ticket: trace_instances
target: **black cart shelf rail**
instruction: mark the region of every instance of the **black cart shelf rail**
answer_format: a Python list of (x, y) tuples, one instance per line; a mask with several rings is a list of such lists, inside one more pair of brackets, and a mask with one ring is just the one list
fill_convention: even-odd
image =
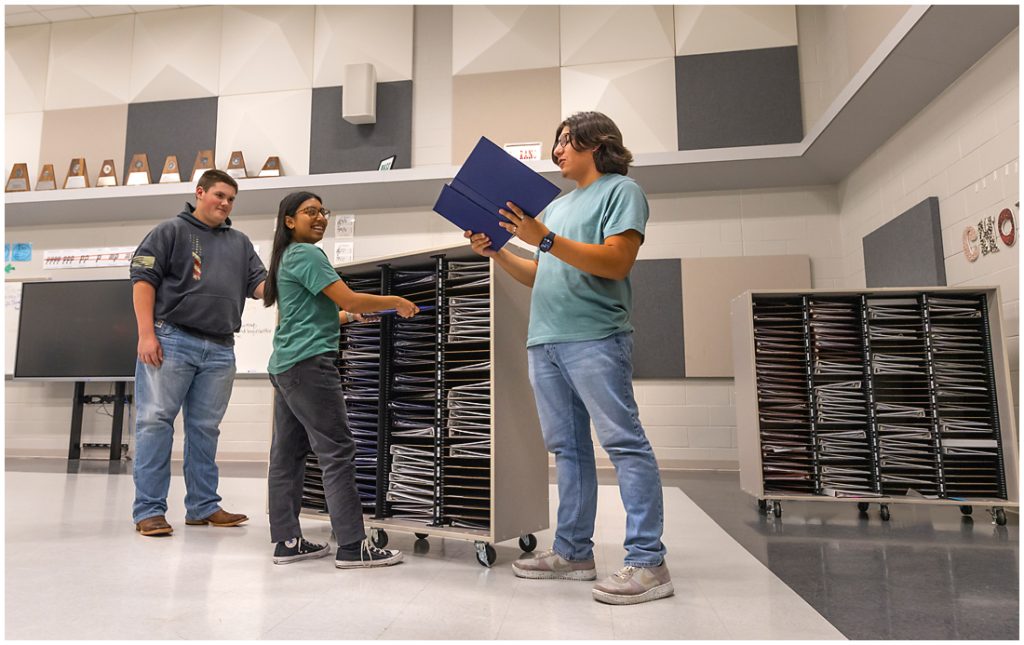
[(1018, 462), (1016, 433), (998, 287), (957, 288), (781, 291), (750, 291), (732, 301), (733, 348), (741, 487), (756, 498), (760, 509), (781, 518), (783, 501), (840, 500), (856, 502), (861, 512), (878, 503), (883, 520), (888, 520), (890, 503), (955, 505), (968, 516), (976, 505), (990, 508), (996, 524), (1006, 524), (1005, 508), (1018, 508)]
[[(518, 537), (521, 550), (532, 551), (537, 542), (533, 533), (548, 528), (548, 465), (529, 383), (525, 344), (529, 307), (529, 291), (462, 245), (337, 266), (338, 273), (355, 292), (402, 296), (425, 308), (410, 320), (387, 314), (373, 322), (342, 324), (337, 366), (343, 385), (350, 424), (356, 444), (357, 485), (372, 540), (379, 546), (386, 546), (388, 529), (412, 533), (421, 540), (433, 536), (475, 541), (477, 561), (488, 568), (497, 560), (493, 544)], [(307, 458), (302, 504), (305, 517), (327, 518), (321, 471), (312, 453)]]

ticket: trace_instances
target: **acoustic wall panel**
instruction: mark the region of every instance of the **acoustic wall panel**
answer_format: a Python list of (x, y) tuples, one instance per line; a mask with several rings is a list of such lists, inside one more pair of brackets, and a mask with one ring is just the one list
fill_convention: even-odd
[[(215, 149), (217, 138), (218, 97), (129, 104), (128, 109), (126, 142), (123, 151), (122, 165), (117, 168), (122, 183), (126, 175), (127, 166), (134, 154), (147, 153), (152, 183), (158, 182), (166, 156), (174, 154), (183, 170), (182, 179), (188, 182), (196, 156), (201, 149)], [(156, 217), (164, 214), (148, 214)]]
[(144, 102), (217, 96), (219, 88), (220, 47), (210, 45), (221, 40), (223, 8), (219, 7), (196, 7), (175, 11), (164, 11), (136, 14), (135, 22), (131, 75), (131, 102)]
[(633, 307), (631, 321), (634, 328), (633, 377), (640, 379), (673, 379), (686, 377), (683, 326), (683, 301), (679, 258), (670, 259), (640, 260), (635, 263), (630, 274), (630, 280), (633, 291)]
[(686, 369), (686, 377), (732, 377), (734, 373), (732, 350), (730, 315), (730, 302), (745, 291), (756, 289), (807, 289), (811, 287), (810, 258), (805, 255), (759, 256), (708, 258), (685, 258), (681, 260), (683, 305), (683, 325)]
[(223, 25), (221, 41), (219, 95), (227, 95), (312, 88), (314, 24), (314, 6), (271, 6), (223, 6)]
[(802, 141), (803, 133), (800, 82), (796, 46), (684, 56), (676, 57), (676, 105), (678, 113), (678, 149), (685, 150), (789, 143)]
[(51, 25), (46, 24), (5, 29), (5, 114), (43, 111), (44, 102), (50, 44)]
[(457, 75), (555, 67), (559, 66), (559, 6), (481, 6), (459, 5), (452, 8), (452, 74)]
[(565, 5), (560, 7), (560, 43), (561, 65), (566, 66), (671, 57), (675, 55), (674, 36), (673, 7), (667, 5), (645, 6), (601, 6)]
[[(85, 157), (90, 186), (95, 186), (102, 162), (107, 159), (112, 159), (119, 165), (125, 149), (128, 105), (111, 106), (65, 110), (53, 110), (43, 112), (40, 162), (53, 164), (58, 187), (62, 186), (72, 158)], [(33, 189), (39, 173), (38, 169), (31, 174)], [(118, 166), (119, 175), (124, 167)]]
[(688, 5), (675, 7), (675, 55), (689, 55), (792, 46), (798, 45), (798, 38), (795, 5), (756, 5), (738, 6), (716, 5)]
[(134, 16), (115, 16), (115, 17), (52, 23), (46, 87), (45, 109), (50, 110), (125, 104), (130, 100), (130, 81)]
[(373, 65), (379, 82), (412, 80), (413, 50), (413, 21), (414, 7), (409, 5), (389, 5), (385, 6), (316, 6), (313, 70), (313, 87), (344, 85), (346, 64), (369, 63)]
[(883, 287), (907, 287), (946, 286), (945, 266), (938, 197), (929, 197), (864, 237), (863, 244), (866, 284), (868, 288)]
[(312, 114), (311, 118), (309, 170), (310, 174), (376, 170), (381, 160), (392, 155), (397, 155), (393, 168), (411, 168), (412, 81), (377, 83), (377, 122), (373, 124), (355, 125), (341, 119), (343, 87), (316, 88), (312, 89)]
[(40, 155), (44, 112), (27, 112), (6, 115), (5, 124), (5, 152), (3, 174), (4, 182), (8, 178), (15, 163), (27, 163), (31, 189), (35, 189), (37, 179), (41, 170)]
[(568, 67), (562, 67), (562, 115), (567, 116), (577, 111), (594, 110), (604, 113), (614, 120), (622, 132), (626, 147), (634, 153), (676, 151), (677, 135), (676, 131), (675, 80), (673, 76), (673, 58), (660, 59)]
[(216, 163), (218, 168), (226, 168), (231, 153), (239, 149), (243, 152), (249, 176), (256, 176), (269, 156), (279, 156), (285, 175), (309, 175), (309, 156), (312, 89), (221, 97), (218, 103), (216, 138)]
[(554, 68), (453, 76), (452, 109), (452, 164), (461, 165), (481, 136), (486, 136), (499, 145), (516, 142), (542, 142), (541, 153), (543, 159), (550, 159), (550, 150), (556, 127), (562, 121), (560, 93), (560, 69)]

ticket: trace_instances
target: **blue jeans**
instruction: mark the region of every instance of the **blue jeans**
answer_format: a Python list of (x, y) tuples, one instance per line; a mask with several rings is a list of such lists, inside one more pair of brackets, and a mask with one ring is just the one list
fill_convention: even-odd
[(186, 519), (204, 519), (220, 509), (221, 498), (217, 493), (219, 474), (215, 459), (219, 435), (219, 426), (229, 402), (235, 373), (234, 349), (187, 333), (166, 322), (157, 321), (155, 331), (163, 350), (163, 364), (158, 368), (137, 361), (135, 380), (135, 400), (136, 406), (134, 480), (137, 489), (132, 514), (136, 523), (149, 517), (166, 514), (174, 420), (183, 407), (184, 419), (184, 463)]
[(593, 537), (597, 506), (597, 481), (594, 450), (589, 427), (592, 419), (599, 441), (614, 465), (626, 514), (625, 564), (640, 567), (653, 567), (662, 563), (667, 550), (661, 541), (663, 530), (663, 503), (661, 482), (657, 462), (640, 422), (632, 386), (632, 333), (622, 332), (601, 340), (542, 344), (528, 348), (530, 373), (545, 445), (555, 457), (559, 496), (554, 551), (567, 560), (590, 560), (593, 556)]

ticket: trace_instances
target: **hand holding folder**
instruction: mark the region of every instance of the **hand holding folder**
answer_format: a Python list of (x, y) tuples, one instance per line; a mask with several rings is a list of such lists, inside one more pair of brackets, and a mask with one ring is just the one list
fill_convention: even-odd
[(506, 202), (513, 202), (532, 218), (537, 215), (561, 192), (558, 187), (486, 138), (481, 138), (451, 183), (443, 187), (433, 210), (463, 230), (486, 234), (491, 239), (491, 248), (498, 251), (513, 236), (497, 224), (509, 221), (498, 213), (506, 207)]

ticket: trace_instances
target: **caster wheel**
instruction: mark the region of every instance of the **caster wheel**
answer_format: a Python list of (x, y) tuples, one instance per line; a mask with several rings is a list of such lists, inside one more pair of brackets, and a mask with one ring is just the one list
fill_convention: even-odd
[(429, 536), (429, 534), (423, 533), (414, 533), (415, 537), (419, 540), (426, 540)]
[(519, 546), (522, 551), (527, 553), (531, 552), (536, 548), (537, 544), (536, 538), (533, 534), (529, 534), (524, 536), (519, 539)]
[(997, 508), (994, 512), (994, 517), (995, 521), (998, 526), (1005, 526), (1007, 522), (1005, 511), (1001, 508)]
[(387, 546), (389, 540), (388, 535), (383, 529), (372, 529), (371, 532), (370, 539), (373, 545), (378, 548), (383, 549)]
[(496, 551), (492, 545), (482, 542), (476, 542), (476, 553), (477, 561), (483, 566), (489, 568), (496, 562)]
[(973, 512), (973, 507), (969, 505), (962, 505), (958, 507), (963, 516), (970, 516)]
[(858, 502), (857, 507), (859, 512), (864, 513), (868, 511), (869, 507), (869, 503), (865, 502)]
[(772, 509), (773, 515), (777, 518), (781, 518), (782, 514), (782, 507), (780, 502), (776, 500), (772, 504)]
[(883, 504), (880, 508), (880, 516), (883, 521), (889, 521), (890, 517), (890, 512), (888, 506)]
[(765, 514), (769, 513), (768, 501), (761, 499), (757, 499), (757, 506), (760, 513)]

